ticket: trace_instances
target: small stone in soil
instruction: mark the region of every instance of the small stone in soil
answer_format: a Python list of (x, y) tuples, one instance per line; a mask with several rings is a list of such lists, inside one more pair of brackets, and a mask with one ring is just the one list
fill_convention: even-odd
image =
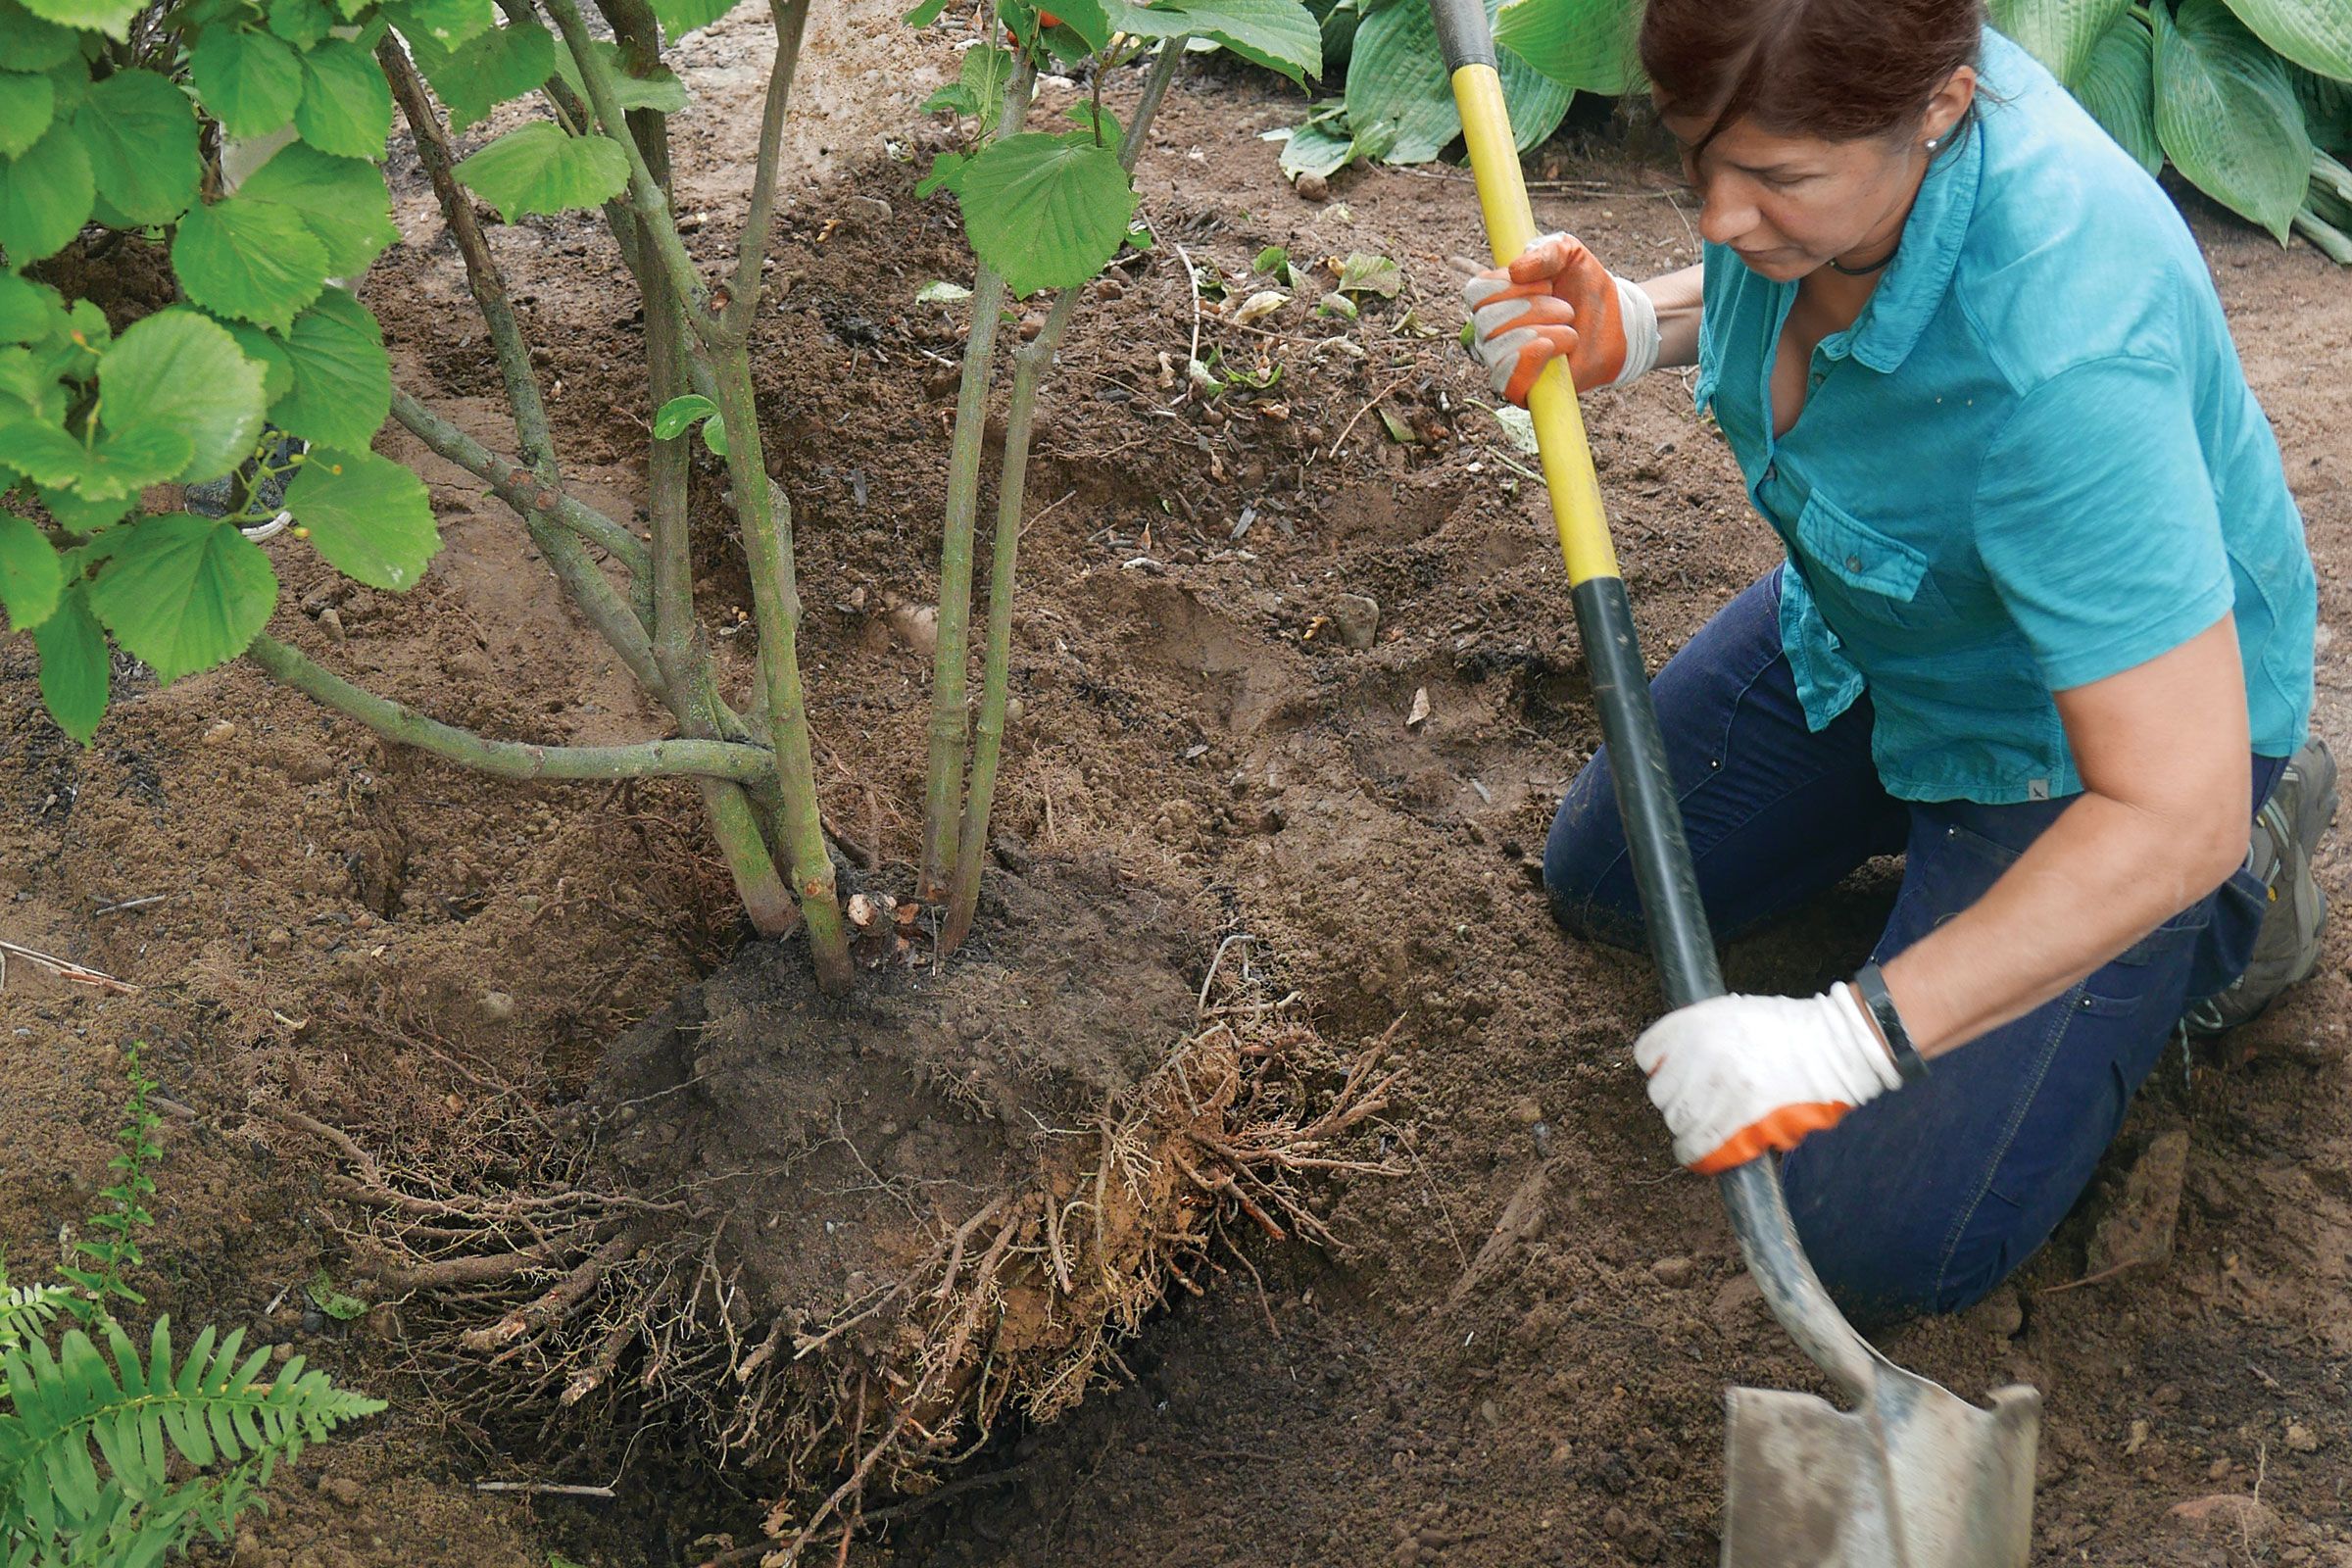
[(1513, 1118), (1521, 1124), (1531, 1126), (1544, 1119), (1542, 1103), (1534, 1096), (1525, 1096), (1514, 1102), (1511, 1111)]
[(1332, 627), (1341, 645), (1351, 650), (1369, 649), (1373, 644), (1380, 624), (1381, 611), (1377, 602), (1367, 596), (1355, 594), (1340, 594), (1333, 602), (1329, 614)]
[(1293, 185), (1298, 197), (1310, 202), (1321, 202), (1327, 199), (1329, 192), (1327, 176), (1312, 172), (1307, 172), (1299, 175)]
[(345, 640), (346, 633), (339, 612), (331, 607), (319, 612), (318, 623), (330, 642), (340, 643)]
[(363, 1499), (364, 1490), (360, 1483), (347, 1477), (322, 1477), (318, 1484), (318, 1490), (332, 1500), (345, 1507), (356, 1507)]
[(1690, 1257), (1674, 1256), (1657, 1260), (1650, 1267), (1651, 1276), (1660, 1284), (1673, 1289), (1680, 1289), (1690, 1285), (1695, 1276), (1695, 1265)]
[(2285, 1443), (2288, 1448), (2298, 1452), (2307, 1453), (2316, 1451), (2321, 1445), (2317, 1436), (2304, 1423), (2289, 1423), (2285, 1433)]
[(485, 1020), (494, 1023), (503, 1023), (513, 1020), (517, 1007), (512, 995), (497, 989), (483, 992), (479, 1001), (479, 1009)]

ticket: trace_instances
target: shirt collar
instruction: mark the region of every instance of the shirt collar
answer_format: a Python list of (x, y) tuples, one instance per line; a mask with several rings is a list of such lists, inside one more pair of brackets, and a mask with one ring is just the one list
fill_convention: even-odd
[(1856, 329), (1849, 348), (1852, 358), (1882, 373), (1890, 373), (1900, 367), (1942, 303), (1951, 282), (1976, 206), (1984, 156), (1981, 115), (1969, 113), (1961, 143), (1932, 162), (1905, 224), (1897, 251)]

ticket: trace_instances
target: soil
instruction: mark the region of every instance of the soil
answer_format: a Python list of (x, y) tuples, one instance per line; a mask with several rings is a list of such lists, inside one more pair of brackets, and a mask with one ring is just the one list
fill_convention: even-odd
[[(1236, 1264), (1116, 1348), (1124, 1370), (1062, 1419), (1000, 1439), (852, 1553), (865, 1563), (1699, 1564), (1714, 1561), (1725, 1384), (1819, 1389), (1745, 1282), (1709, 1187), (1676, 1173), (1627, 1050), (1660, 1002), (1646, 962), (1562, 937), (1545, 917), (1532, 863), (1557, 794), (1598, 739), (1535, 483), (1452, 341), (1459, 261), (1479, 246), (1471, 188), (1458, 170), (1349, 172), (1316, 204), (1291, 193), (1258, 133), (1298, 118), (1297, 93), (1201, 60), (1164, 117), (1141, 175), (1154, 248), (1118, 266), (1072, 331), (1033, 461), (1002, 829), (1011, 860), (1116, 871), (1180, 911), (1153, 936), (1113, 918), (1100, 891), (1070, 894), (1058, 984), (1174, 1029), (1223, 936), (1241, 932), (1343, 1052), (1389, 1041), (1409, 1071), (1393, 1148), (1406, 1174), (1333, 1184), (1316, 1199), (1338, 1246), (1249, 1244)], [(12, 962), (0, 1003), (0, 1234), (21, 1277), (45, 1265), (102, 1182), (127, 1041), (163, 1080), (168, 1142), (143, 1290), (177, 1320), (241, 1324), (394, 1399), (393, 1411), (302, 1460), (218, 1561), (281, 1566), (698, 1562), (762, 1499), (662, 1459), (663, 1442), (504, 1441), (431, 1392), (397, 1310), (340, 1323), (305, 1306), (306, 1283), (354, 1269), (320, 1148), (264, 1112), (284, 1102), (462, 1153), (511, 1137), (517, 1098), (557, 1110), (592, 1094), (612, 1044), (720, 967), (744, 937), (690, 787), (504, 784), (389, 748), (238, 665), (163, 688), (126, 662), (97, 745), (77, 751), (38, 711), (28, 646), (0, 641), (12, 708), (0, 760), (0, 936), (134, 982), (135, 995), (91, 992)], [(2021, 1379), (2045, 1396), (2036, 1560), (2119, 1564), (2352, 1563), (2349, 1263), (2352, 1222), (2346, 956), (2339, 926), (2318, 978), (2214, 1056), (2167, 1061), (2086, 1202), (2009, 1289), (1969, 1313), (1894, 1332), (1886, 1352), (1969, 1396)], [(959, 317), (913, 294), (969, 268), (947, 202), (912, 198), (926, 141), (912, 109), (954, 63), (952, 27), (910, 37), (863, 0), (818, 9), (758, 361), (775, 470), (797, 506), (811, 705), (827, 816), (892, 870), (913, 858), (927, 670), (888, 612), (929, 599)], [(354, 591), (281, 538), (278, 635), (380, 691), (498, 735), (563, 744), (642, 737), (657, 717), (572, 616), (506, 510), (394, 431), (381, 448), (427, 474), (448, 546), (415, 593)], [(2306, 515), (2323, 588), (2319, 730), (2344, 750), (2348, 665), (2332, 642), (2352, 554), (2352, 461), (2342, 442), (2352, 286), (2307, 247), (2282, 250), (2182, 193)], [(1777, 556), (1681, 378), (1662, 374), (1588, 412), (1646, 654), (1655, 664)], [(562, 220), (494, 230), (546, 378), (567, 471), (595, 503), (626, 517), (643, 491), (635, 301), (599, 227)], [(406, 234), (366, 281), (405, 385), (496, 446), (495, 372), (415, 164), (395, 162)], [(1692, 258), (1689, 214), (1668, 172), (1583, 117), (1536, 158), (1538, 214), (1631, 272)], [(768, 31), (756, 2), (687, 46), (679, 158), (703, 254), (729, 253)], [(1307, 267), (1360, 250), (1396, 259), (1405, 286), (1348, 323), (1294, 303), (1249, 331), (1195, 296), (1179, 255), (1239, 280), (1269, 244)], [(1735, 986), (1810, 990), (1866, 949), (1893, 887), (1882, 864), (1729, 956)], [(699, 471), (704, 604), (714, 619), (747, 601), (714, 464)], [(1181, 395), (1196, 323), (1202, 356), (1281, 377), (1205, 407)], [(487, 1477), (599, 1488), (613, 1497), (475, 1492)], [(739, 697), (750, 663), (740, 636), (720, 640)], [(2345, 858), (2330, 847), (2321, 875), (2340, 901)]]

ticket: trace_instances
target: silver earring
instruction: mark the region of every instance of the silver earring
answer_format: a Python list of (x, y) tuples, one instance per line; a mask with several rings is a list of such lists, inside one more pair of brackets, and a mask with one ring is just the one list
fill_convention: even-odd
[(1929, 138), (1924, 145), (1924, 150), (1931, 154), (1936, 152), (1942, 144), (1944, 137)]

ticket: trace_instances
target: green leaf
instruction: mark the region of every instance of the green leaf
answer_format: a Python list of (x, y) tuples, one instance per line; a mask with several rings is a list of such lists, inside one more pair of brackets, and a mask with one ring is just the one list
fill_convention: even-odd
[(261, 369), (261, 401), (270, 406), (294, 389), (294, 365), (282, 343), (250, 322), (221, 322), (221, 326), (237, 341), (237, 350)]
[(88, 745), (104, 714), (111, 684), (111, 664), (103, 631), (87, 606), (83, 589), (78, 584), (64, 591), (53, 613), (32, 630), (40, 662), (38, 683), (46, 706), (62, 729), (78, 743)]
[(368, 160), (333, 156), (297, 140), (281, 148), (238, 186), (236, 197), (247, 201), (272, 203), (291, 209), (325, 250), (329, 275), (355, 280), (365, 273), (377, 256), (400, 236), (391, 219), (390, 198), (381, 168)]
[(35, 486), (42, 504), (62, 529), (76, 537), (83, 537), (114, 524), (133, 510), (137, 502), (137, 496), (117, 497), (101, 501), (91, 500), (74, 491), (48, 486)]
[(166, 223), (175, 219), (195, 201), (201, 170), (196, 117), (186, 96), (161, 75), (145, 70), (120, 71), (93, 85), (75, 122), (84, 135), (98, 193), (135, 223)]
[(910, 26), (919, 27), (927, 25), (939, 16), (945, 7), (946, 0), (918, 0), (917, 4), (902, 17), (903, 23)]
[(17, 158), (34, 144), (49, 127), (54, 117), (56, 94), (53, 84), (46, 76), (0, 71), (0, 157)]
[(2072, 87), (2079, 84), (2099, 42), (2132, 7), (2132, 0), (1990, 0), (1988, 11), (1992, 24), (2033, 55), (2062, 82)]
[(339, 156), (380, 160), (384, 155), (393, 112), (388, 82), (369, 51), (353, 40), (327, 37), (303, 56), (304, 90), (293, 120), (301, 138), (321, 151)]
[(69, 490), (93, 503), (135, 497), (142, 488), (172, 478), (186, 467), (192, 449), (187, 437), (168, 427), (147, 424), (102, 433), (89, 441), (18, 408), (0, 410), (0, 451), (6, 451), (9, 463), (42, 485)]
[(1253, 260), (1251, 270), (1253, 274), (1273, 272), (1287, 267), (1290, 261), (1290, 252), (1285, 246), (1273, 245), (1262, 249)]
[(329, 266), (327, 250), (291, 207), (239, 195), (192, 209), (179, 224), (172, 246), (172, 266), (188, 298), (216, 314), (249, 320), (282, 331), (323, 288)]
[(1614, 0), (1506, 0), (1494, 15), (1494, 42), (1520, 55), (1528, 65), (1553, 81), (1574, 89), (1615, 96), (1638, 90), (1643, 80), (1634, 36), (1640, 8)]
[(129, 24), (145, 7), (144, 0), (24, 0), (24, 9), (34, 16), (66, 27), (100, 31), (119, 42), (127, 42)]
[(0, 251), (5, 251), (12, 268), (48, 258), (70, 244), (92, 215), (96, 187), (86, 147), (74, 125), (61, 120), (22, 156), (0, 164)]
[(78, 38), (74, 31), (30, 15), (14, 0), (0, 0), (0, 57), (13, 70), (36, 74), (79, 59)]
[(37, 283), (9, 272), (0, 272), (0, 344), (24, 344), (42, 341), (58, 328), (64, 319), (57, 291), (48, 285)]
[(732, 10), (738, 0), (654, 0), (653, 8), (661, 25), (664, 43), (672, 46), (685, 34), (715, 22)]
[(927, 176), (917, 184), (914, 194), (920, 200), (942, 189), (960, 195), (962, 175), (971, 159), (970, 155), (950, 151), (937, 153)]
[[(1105, 0), (1103, 7), (1112, 28), (1141, 37), (1169, 37), (1187, 34), (1211, 39), (1246, 59), (1298, 81), (1322, 74), (1322, 30), (1316, 17), (1297, 0), (1182, 0), (1181, 4), (1139, 5), (1130, 0)], [(1426, 11), (1413, 0), (1398, 0), (1401, 6)]]
[(2152, 176), (2161, 170), (2165, 157), (2154, 127), (2153, 39), (2148, 24), (2128, 13), (2097, 42), (2074, 90), (2085, 109)]
[(496, 106), (535, 91), (556, 73), (558, 51), (552, 35), (535, 22), (491, 28), (454, 51), (443, 49), (424, 36), (407, 39), (416, 62), (449, 110), (452, 129), (461, 132), (483, 119)]
[(311, 542), (322, 558), (347, 575), (371, 587), (404, 591), (416, 583), (440, 546), (427, 492), (421, 480), (407, 467), (371, 453), (313, 449), (287, 492), (286, 507), (311, 533)]
[(299, 59), (284, 41), (267, 32), (218, 24), (206, 27), (190, 54), (192, 80), (203, 103), (229, 136), (250, 138), (270, 134), (291, 120), (303, 94), (304, 76)]
[(1088, 138), (1117, 148), (1122, 138), (1122, 128), (1114, 113), (1088, 100), (1082, 100), (1065, 111), (1065, 116), (1083, 127), (1081, 134)]
[(0, 512), (0, 607), (5, 607), (12, 629), (23, 630), (39, 626), (54, 613), (65, 582), (57, 552), (37, 526), (24, 518)]
[(2168, 17), (2162, 4), (2154, 6), (2155, 128), (2161, 145), (2180, 172), (2207, 194), (2286, 241), (2292, 220), (2303, 204), (2312, 163), (2312, 148), (2285, 66), (2237, 22), (2221, 0), (2182, 0), (2176, 17)]
[(277, 581), (265, 552), (226, 521), (179, 514), (141, 519), (125, 529), (86, 590), (91, 608), (120, 645), (152, 667), (163, 684), (214, 666), (241, 654), (265, 625), (275, 603)]
[(961, 59), (958, 80), (961, 87), (969, 96), (973, 107), (963, 112), (983, 117), (992, 124), (1014, 68), (1014, 58), (1010, 51), (985, 41), (965, 51)]
[(1003, 139), (982, 150), (962, 172), (960, 191), (968, 238), (983, 262), (999, 272), (1019, 298), (1044, 288), (1075, 286), (1092, 276), (1118, 251), (1137, 199), (1115, 153), (1089, 145), (1073, 145), (1050, 133), (1033, 132)]
[(2230, 0), (2230, 9), (2255, 35), (2287, 61), (2326, 77), (2352, 81), (2352, 7), (2343, 0)]
[[(1359, 154), (1381, 147), (1375, 156), (1394, 165), (1434, 161), (1462, 130), (1428, 7), (1405, 0), (1368, 17), (1358, 29), (1347, 83), (1347, 117)], [(1572, 90), (1540, 72), (1507, 47), (1497, 47), (1497, 66), (1518, 147), (1523, 151), (1548, 136), (1564, 116)]]
[(916, 304), (953, 304), (971, 298), (971, 289), (951, 281), (936, 279), (922, 286), (913, 297)]
[[(1050, 13), (1055, 20), (1055, 26), (1047, 30), (1047, 41), (1059, 45), (1075, 43), (1078, 47), (1054, 50), (1063, 57), (1080, 59), (1102, 48), (1109, 40), (1111, 29), (1104, 6), (1098, 0), (1063, 0), (1039, 6), (1040, 13)], [(1299, 0), (1289, 0), (1296, 10)]]
[(625, 150), (609, 138), (598, 134), (571, 136), (550, 122), (538, 121), (506, 133), (456, 166), (456, 178), (490, 203), (510, 224), (518, 217), (595, 208), (624, 190), (629, 173)]
[(1392, 299), (1400, 292), (1404, 281), (1400, 269), (1395, 261), (1385, 256), (1355, 251), (1345, 260), (1335, 289), (1343, 294), (1369, 293)]
[(101, 365), (102, 423), (119, 431), (150, 426), (180, 431), (191, 441), (193, 453), (179, 478), (196, 483), (221, 475), (251, 455), (263, 423), (265, 372), (243, 354), (229, 330), (192, 310), (171, 307), (133, 323), (109, 348)]
[[(682, 111), (689, 101), (686, 87), (668, 68), (656, 67), (652, 75), (635, 76), (626, 70), (620, 50), (615, 44), (599, 40), (590, 45), (600, 55), (613, 77), (617, 101), (624, 111), (644, 109), (668, 114)], [(587, 97), (585, 86), (571, 53), (567, 49), (555, 52), (555, 70), (577, 95)]]
[(292, 372), (292, 389), (270, 409), (270, 418), (277, 426), (319, 445), (366, 451), (389, 412), (391, 393), (390, 364), (376, 319), (353, 295), (343, 289), (330, 287), (295, 322), (283, 345)]
[(299, 49), (308, 50), (326, 37), (333, 24), (333, 17), (321, 0), (271, 0), (267, 13), (267, 24), (270, 31)]
[[(497, 17), (490, 0), (405, 0), (387, 11), (404, 37), (412, 41), (426, 40), (444, 50), (458, 48), (493, 29)], [(347, 14), (354, 14), (365, 4), (363, 0)]]
[(717, 414), (717, 407), (712, 400), (698, 394), (686, 394), (670, 400), (662, 405), (657, 413), (652, 431), (658, 439), (667, 440), (674, 439), (683, 433), (697, 420)]
[(1311, 122), (1293, 128), (1285, 140), (1278, 165), (1284, 174), (1293, 178), (1305, 173), (1327, 176), (1348, 166), (1356, 154), (1355, 142), (1347, 131), (1344, 118)]
[(2352, 155), (2352, 83), (2328, 79), (2296, 68), (2289, 73), (2314, 144), (2339, 156)]

